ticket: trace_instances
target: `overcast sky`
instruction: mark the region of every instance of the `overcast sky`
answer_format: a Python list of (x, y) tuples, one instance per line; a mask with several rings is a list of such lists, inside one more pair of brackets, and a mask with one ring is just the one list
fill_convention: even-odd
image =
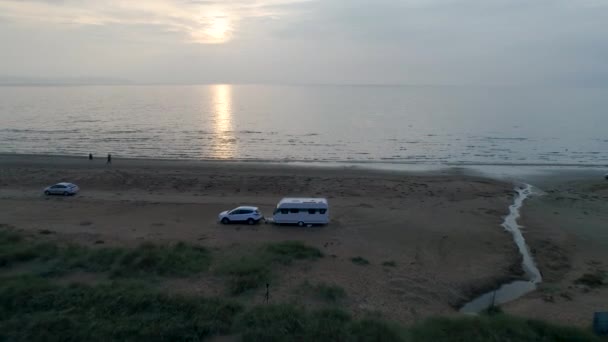
[(64, 77), (101, 77), (129, 79), (135, 82), (174, 83), (267, 83), (483, 84), (563, 84), (608, 85), (608, 0), (249, 0), (0, 0), (0, 75), (55, 78)]

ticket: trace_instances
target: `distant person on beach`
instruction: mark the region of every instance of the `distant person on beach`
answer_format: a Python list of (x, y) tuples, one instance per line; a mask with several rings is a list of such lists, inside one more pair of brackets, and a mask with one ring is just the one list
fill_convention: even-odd
[(108, 154), (107, 159), (107, 163), (105, 164), (111, 164), (112, 162), (112, 158), (111, 154)]
[(93, 156), (90, 152), (88, 158), (89, 160), (93, 160)]

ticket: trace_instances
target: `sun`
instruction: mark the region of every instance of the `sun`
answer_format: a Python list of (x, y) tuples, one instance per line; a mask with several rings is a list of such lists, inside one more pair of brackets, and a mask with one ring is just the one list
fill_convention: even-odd
[(227, 17), (215, 17), (209, 26), (206, 30), (206, 34), (211, 38), (219, 42), (223, 42), (228, 40), (228, 36), (230, 32), (230, 23)]
[(220, 14), (215, 14), (217, 15), (209, 16), (200, 20), (203, 27), (198, 30), (191, 33), (192, 37), (196, 42), (206, 44), (219, 44), (227, 42), (231, 38), (232, 28), (231, 20), (226, 15)]

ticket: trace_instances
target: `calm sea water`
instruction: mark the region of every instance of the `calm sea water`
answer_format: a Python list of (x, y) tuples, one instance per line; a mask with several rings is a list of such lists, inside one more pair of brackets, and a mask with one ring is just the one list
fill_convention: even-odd
[(330, 86), (213, 85), (189, 86), (112, 86), (0, 87), (0, 152), (85, 155), (91, 152), (99, 156), (111, 153), (118, 157), (156, 157), (160, 158), (340, 162), (371, 162), (413, 164), (497, 164), (608, 165), (608, 89), (584, 88), (447, 87)]

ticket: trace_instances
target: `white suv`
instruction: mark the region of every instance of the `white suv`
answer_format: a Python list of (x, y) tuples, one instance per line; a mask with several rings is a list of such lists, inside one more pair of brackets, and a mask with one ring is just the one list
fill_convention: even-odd
[(234, 209), (228, 211), (224, 211), (220, 213), (217, 220), (223, 224), (227, 224), (235, 222), (245, 222), (251, 225), (258, 223), (262, 219), (264, 218), (262, 214), (257, 207), (249, 206), (241, 206)]

